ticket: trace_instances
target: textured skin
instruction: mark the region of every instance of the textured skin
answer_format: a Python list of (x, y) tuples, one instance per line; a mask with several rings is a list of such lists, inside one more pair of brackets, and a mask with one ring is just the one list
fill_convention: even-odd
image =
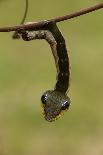
[[(50, 42), (50, 38), (49, 41), (46, 39), (50, 45), (52, 50), (53, 55), (54, 57), (57, 70), (57, 81), (55, 87), (56, 88), (52, 91), (48, 91), (44, 93), (41, 99), (42, 103), (43, 103), (44, 113), (45, 119), (50, 122), (54, 121), (55, 120), (60, 116), (63, 111), (68, 109), (70, 105), (70, 100), (68, 96), (66, 95), (67, 89), (68, 91), (70, 77), (69, 64), (69, 60), (65, 43), (65, 41), (61, 33), (55, 23), (51, 24), (47, 27), (50, 32), (51, 32), (52, 36), (51, 36), (51, 40), (53, 40), (53, 41)], [(53, 36), (54, 37), (54, 41), (52, 38)]]
[(67, 95), (64, 94), (58, 91), (54, 90), (50, 91), (51, 90), (47, 91), (46, 91), (41, 98), (41, 99), (43, 106), (43, 110), (44, 108), (43, 112), (46, 120), (50, 122), (55, 121), (58, 117), (59, 116), (61, 115), (63, 111), (68, 109), (70, 104), (70, 100)]
[(57, 82), (55, 88), (56, 90), (61, 92), (66, 93), (68, 89), (69, 85), (70, 74), (69, 67), (70, 69), (69, 64), (69, 60), (66, 47), (64, 38), (63, 37), (61, 33), (56, 25), (57, 24), (54, 24), (50, 26), (49, 30), (52, 34), (55, 39), (55, 40), (57, 44), (56, 45), (56, 51), (51, 51), (55, 53), (56, 53), (57, 50), (57, 55), (56, 59), (55, 57), (53, 58), (57, 60), (58, 58), (58, 61), (56, 65), (58, 66), (56, 67), (60, 69), (56, 70), (58, 71), (57, 80)]
[(43, 27), (39, 30), (27, 32), (23, 32), (22, 34), (22, 38), (26, 41), (28, 41), (36, 39), (45, 39), (49, 44), (51, 48), (54, 58), (57, 70), (57, 82), (56, 82), (54, 90), (49, 91), (51, 90), (45, 92), (41, 98), (42, 103), (43, 107), (43, 112), (44, 116), (47, 121), (51, 122), (57, 119), (63, 111), (68, 109), (70, 104), (70, 100), (68, 96), (66, 95), (67, 89), (68, 91), (70, 77), (69, 66), (69, 60), (65, 43), (65, 41), (61, 33), (56, 25), (56, 23), (49, 23), (47, 20), (47, 25)]

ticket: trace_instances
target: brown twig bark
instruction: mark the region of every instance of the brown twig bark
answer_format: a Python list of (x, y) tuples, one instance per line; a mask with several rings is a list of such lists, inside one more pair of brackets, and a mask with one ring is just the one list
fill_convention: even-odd
[[(92, 12), (103, 8), (103, 3), (99, 3), (101, 4), (98, 4), (94, 6), (81, 10), (70, 14), (58, 17), (57, 17), (47, 20), (49, 22), (54, 22), (52, 21), (56, 22), (59, 22), (73, 18), (80, 16), (85, 14), (90, 13)], [(37, 22), (33, 22), (30, 24), (28, 24), (30, 23), (21, 25), (6, 27), (2, 27), (0, 28), (0, 32), (6, 32), (15, 31), (30, 30), (35, 30), (41, 28), (46, 24), (48, 23), (46, 22), (43, 20), (44, 21)]]

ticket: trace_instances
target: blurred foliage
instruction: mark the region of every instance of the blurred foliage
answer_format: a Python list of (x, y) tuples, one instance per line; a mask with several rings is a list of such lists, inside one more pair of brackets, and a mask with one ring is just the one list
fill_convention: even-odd
[[(71, 65), (71, 83), (70, 90), (68, 94), (71, 98), (72, 103), (70, 109), (63, 117), (52, 123), (49, 123), (45, 121), (41, 113), (40, 97), (44, 91), (53, 88), (56, 80), (56, 71), (52, 54), (48, 45), (45, 41), (38, 41), (24, 42), (21, 40), (11, 40), (12, 33), (0, 33), (0, 42), (1, 46), (0, 53), (0, 155), (58, 155), (56, 154), (63, 155), (103, 155), (103, 82), (103, 71), (102, 67), (103, 63), (103, 46), (102, 42), (103, 38), (103, 11), (101, 10), (96, 11), (96, 12), (63, 22), (57, 24), (64, 35), (69, 52)], [(80, 0), (75, 1), (73, 0), (55, 0), (50, 1), (46, 0), (29, 0), (29, 9), (28, 16), (26, 21), (38, 21), (42, 19), (48, 19), (57, 16), (69, 13), (94, 5), (100, 1), (97, 0), (88, 0), (84, 1)], [(24, 9), (24, 1), (4, 0), (0, 2), (0, 26), (13, 25), (19, 24), (23, 15)]]

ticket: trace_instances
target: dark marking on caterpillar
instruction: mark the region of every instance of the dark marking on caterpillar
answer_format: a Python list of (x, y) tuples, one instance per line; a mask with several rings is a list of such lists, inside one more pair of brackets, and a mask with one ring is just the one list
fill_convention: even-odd
[(39, 30), (33, 31), (26, 31), (22, 32), (22, 38), (26, 41), (28, 41), (38, 39), (45, 39), (49, 44), (51, 48), (54, 58), (57, 70), (57, 82), (56, 82), (54, 90), (49, 90), (44, 93), (41, 98), (43, 109), (44, 116), (47, 121), (51, 122), (58, 118), (63, 111), (68, 109), (70, 104), (70, 99), (67, 95), (67, 91), (69, 86), (70, 76), (70, 69), (69, 60), (66, 47), (64, 38), (63, 37), (56, 24), (56, 23), (52, 22), (54, 23), (48, 23), (47, 26), (46, 26)]

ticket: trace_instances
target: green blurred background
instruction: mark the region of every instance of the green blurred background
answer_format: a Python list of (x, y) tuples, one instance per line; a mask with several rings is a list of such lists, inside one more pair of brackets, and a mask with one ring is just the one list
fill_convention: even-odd
[[(70, 57), (71, 65), (71, 83), (70, 90), (68, 94), (71, 99), (71, 106), (69, 111), (65, 113), (65, 115), (53, 123), (49, 123), (45, 121), (41, 113), (40, 99), (43, 92), (54, 87), (56, 80), (56, 71), (52, 54), (48, 44), (44, 41), (38, 41), (25, 42), (21, 40), (11, 40), (12, 33), (0, 33), (0, 106), (0, 155), (64, 155), (103, 155), (103, 68), (103, 19), (103, 13), (102, 9), (97, 11), (74, 19), (59, 23), (58, 26), (65, 38)], [(84, 0), (51, 0), (53, 1), (45, 0), (29, 0), (29, 12), (26, 21), (38, 21), (51, 18), (56, 16), (63, 15), (94, 5), (103, 1), (91, 0), (82, 1)], [(0, 0), (0, 26), (14, 25), (19, 24), (24, 12), (25, 0)]]

